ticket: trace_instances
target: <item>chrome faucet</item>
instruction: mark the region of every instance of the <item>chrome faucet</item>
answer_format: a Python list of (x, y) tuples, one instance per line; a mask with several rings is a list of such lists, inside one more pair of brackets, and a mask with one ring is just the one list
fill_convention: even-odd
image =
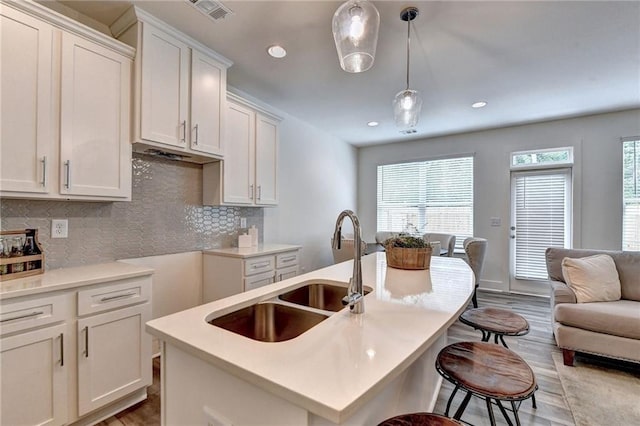
[(332, 243), (333, 249), (341, 249), (341, 233), (342, 223), (345, 217), (349, 217), (353, 223), (354, 233), (354, 253), (353, 274), (349, 282), (348, 293), (342, 300), (342, 304), (350, 306), (350, 312), (354, 314), (360, 314), (364, 313), (364, 295), (362, 281), (361, 258), (362, 254), (361, 241), (361, 230), (358, 218), (352, 210), (344, 210), (339, 215), (336, 222)]

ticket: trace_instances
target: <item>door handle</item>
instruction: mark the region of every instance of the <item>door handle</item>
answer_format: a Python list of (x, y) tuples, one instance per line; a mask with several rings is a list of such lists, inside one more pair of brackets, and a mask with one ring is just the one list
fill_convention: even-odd
[(194, 127), (195, 133), (194, 145), (198, 145), (198, 125), (197, 123)]
[(47, 163), (47, 157), (45, 156), (44, 155), (41, 161), (42, 165), (42, 179), (41, 183), (43, 187), (46, 187), (47, 175), (46, 177)]
[(64, 164), (66, 173), (65, 174), (66, 178), (65, 179), (65, 185), (64, 183), (65, 188), (69, 189), (70, 187), (70, 160), (68, 160), (64, 162)]

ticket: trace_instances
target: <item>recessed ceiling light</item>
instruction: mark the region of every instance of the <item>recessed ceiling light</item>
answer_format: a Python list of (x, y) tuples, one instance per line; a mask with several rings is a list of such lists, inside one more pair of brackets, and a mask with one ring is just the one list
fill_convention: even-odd
[(277, 45), (271, 45), (273, 46), (268, 47), (267, 51), (269, 55), (275, 58), (279, 59), (285, 57), (287, 53), (285, 49), (281, 46)]
[(379, 125), (379, 122), (375, 121), (371, 121), (367, 123), (367, 126), (371, 127), (375, 127)]
[(483, 101), (479, 101), (474, 103), (470, 106), (473, 108), (481, 108), (486, 106), (487, 104), (487, 102)]

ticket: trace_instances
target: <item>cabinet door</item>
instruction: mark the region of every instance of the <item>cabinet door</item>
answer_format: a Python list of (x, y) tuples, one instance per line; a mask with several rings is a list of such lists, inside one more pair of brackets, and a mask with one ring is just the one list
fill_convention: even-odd
[(278, 202), (277, 183), (278, 131), (278, 123), (258, 113), (256, 117), (256, 158), (255, 162), (257, 191), (256, 194), (256, 204), (263, 205), (276, 205)]
[(223, 107), (224, 95), (226, 91), (226, 70), (220, 63), (193, 49), (192, 54), (191, 75), (191, 149), (202, 152), (222, 155), (222, 124), (221, 115), (224, 111)]
[(142, 39), (141, 100), (141, 137), (147, 140), (178, 147), (186, 148), (188, 135), (188, 122), (189, 58), (190, 50), (187, 45), (152, 26), (144, 23)]
[(63, 324), (0, 339), (0, 369), (2, 376), (0, 383), (0, 425), (60, 425), (67, 423), (67, 368), (65, 358), (65, 346), (69, 340), (69, 326)]
[(61, 143), (60, 147), (61, 169), (61, 184), (60, 192), (64, 194), (105, 197), (131, 197), (131, 150), (129, 128), (130, 116), (129, 112), (130, 94), (131, 60), (110, 50), (68, 33), (63, 33), (62, 56), (61, 109)]
[(151, 384), (151, 339), (144, 329), (145, 324), (150, 318), (150, 303), (145, 304), (93, 316), (77, 320), (78, 350), (78, 407), (80, 416), (111, 402), (143, 387)]
[(225, 147), (225, 154), (223, 168), (223, 180), (224, 186), (223, 197), (225, 203), (240, 204), (252, 204), (256, 190), (253, 162), (255, 155), (255, 113), (250, 109), (232, 102), (227, 101), (227, 135)]
[(0, 122), (0, 190), (35, 193), (49, 193), (50, 171), (50, 163), (53, 159), (52, 105), (52, 26), (4, 5), (0, 5), (0, 62), (2, 66), (0, 85), (2, 111)]

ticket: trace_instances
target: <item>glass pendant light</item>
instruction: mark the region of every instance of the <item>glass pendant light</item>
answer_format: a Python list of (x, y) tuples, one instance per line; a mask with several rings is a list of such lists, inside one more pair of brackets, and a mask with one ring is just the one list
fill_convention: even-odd
[(422, 100), (418, 92), (409, 88), (410, 43), (410, 33), (411, 21), (417, 17), (419, 12), (416, 7), (408, 7), (403, 9), (400, 16), (401, 20), (406, 21), (408, 26), (407, 45), (407, 62), (406, 85), (406, 89), (398, 92), (393, 101), (394, 115), (396, 126), (402, 129), (409, 129), (415, 127), (418, 122), (422, 105)]
[(380, 18), (379, 13), (373, 4), (365, 0), (349, 0), (340, 6), (334, 14), (332, 22), (332, 29), (340, 64), (343, 70), (352, 73), (366, 72), (373, 64), (375, 56)]

